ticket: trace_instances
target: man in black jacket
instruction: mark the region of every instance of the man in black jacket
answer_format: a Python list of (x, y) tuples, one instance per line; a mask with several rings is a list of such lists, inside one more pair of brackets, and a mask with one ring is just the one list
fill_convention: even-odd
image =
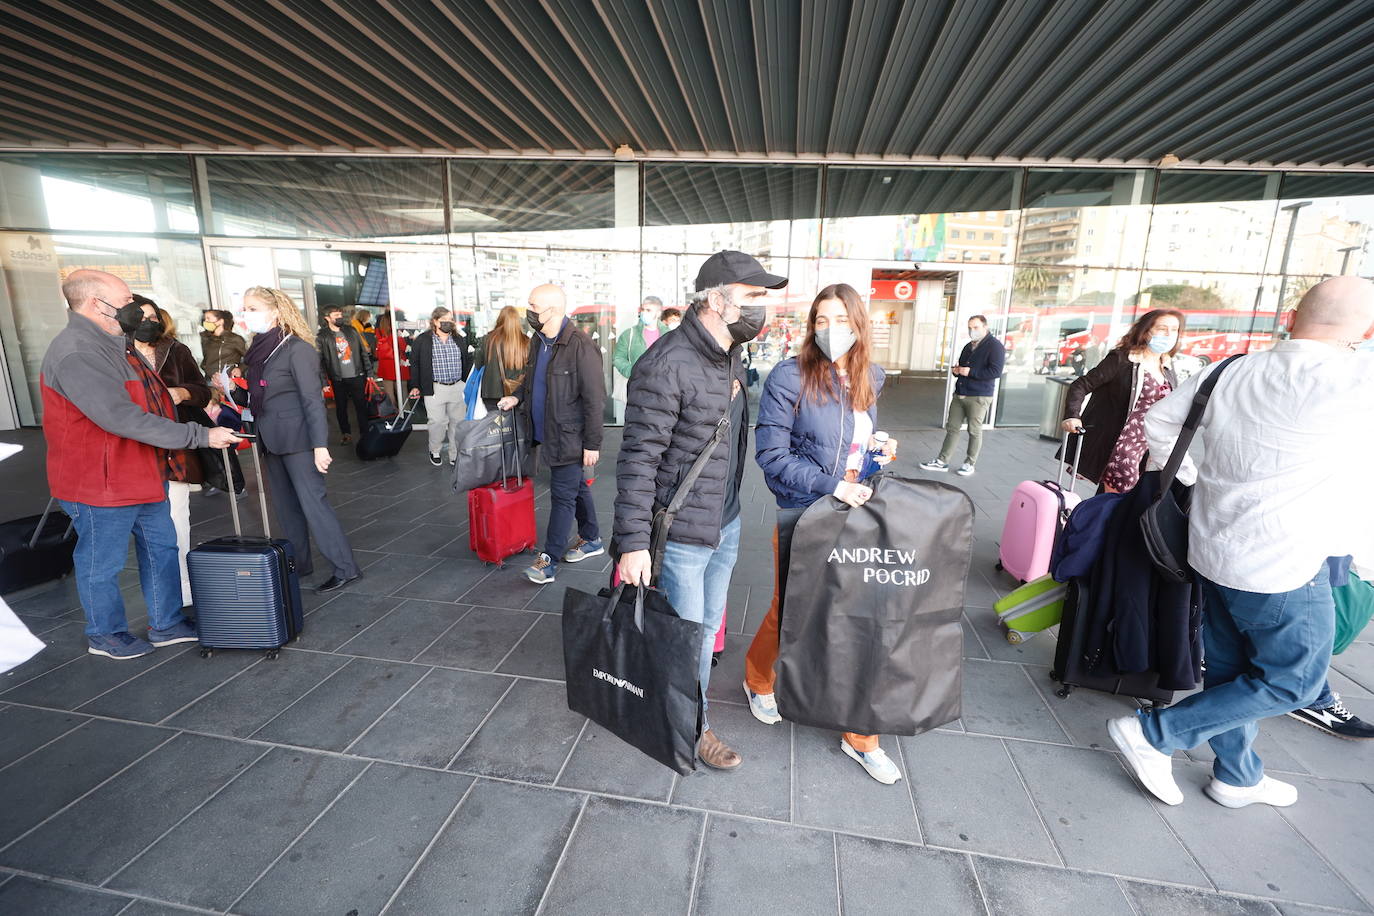
[[(598, 346), (566, 316), (567, 304), (563, 289), (547, 283), (530, 291), (526, 320), (533, 329), (523, 382), (513, 395), (500, 399), (498, 409), (509, 410), (523, 403), (535, 444), (541, 446), (540, 457), (550, 469), (552, 503), (546, 530), (545, 550), (526, 571), (527, 578), (539, 585), (554, 582), (558, 561), (573, 563), (604, 553), (589, 485), (581, 469), (598, 463), (603, 431), (603, 411), (606, 394), (604, 368)], [(569, 529), (575, 516), (578, 538), (569, 548)]]
[(1001, 342), (988, 333), (986, 316), (976, 315), (968, 320), (970, 342), (964, 346), (956, 365), (950, 371), (956, 378), (954, 394), (950, 404), (944, 442), (937, 458), (920, 464), (923, 470), (942, 472), (947, 471), (958, 442), (961, 427), (967, 420), (969, 441), (966, 460), (956, 472), (961, 476), (970, 476), (975, 473), (975, 466), (982, 444), (982, 427), (992, 402), (996, 384), (1003, 374), (1005, 359), (1005, 349)]
[(325, 326), (317, 333), (317, 346), (322, 374), (328, 378), (333, 389), (337, 420), (344, 445), (351, 441), (351, 429), (348, 417), (348, 404), (353, 404), (361, 432), (366, 431), (368, 419), (366, 384), (372, 365), (371, 353), (354, 327), (344, 320), (342, 309), (336, 306), (325, 309)]
[[(618, 462), (614, 538), (622, 581), (632, 584), (649, 583), (652, 574), (651, 527), (655, 512), (668, 506), (699, 455), (710, 454), (669, 528), (657, 582), (681, 617), (703, 623), (703, 639), (697, 657), (702, 694), (709, 683), (714, 636), (720, 625), (739, 542), (740, 487), (748, 445), (748, 414), (745, 370), (741, 361), (742, 345), (756, 338), (766, 322), (769, 291), (785, 286), (788, 279), (767, 273), (755, 258), (738, 251), (721, 251), (707, 260), (696, 277), (696, 297), (678, 329), (665, 335), (636, 362), (629, 379), (623, 440)], [(705, 720), (697, 755), (712, 768), (731, 769), (741, 764), (741, 756), (718, 738)]]

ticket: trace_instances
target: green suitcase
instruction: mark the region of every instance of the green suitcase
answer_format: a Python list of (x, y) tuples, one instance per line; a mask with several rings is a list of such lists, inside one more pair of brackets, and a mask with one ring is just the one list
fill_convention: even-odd
[(1012, 644), (1020, 644), (1040, 632), (1060, 622), (1067, 590), (1066, 584), (1057, 582), (1048, 574), (1023, 585), (997, 601), (994, 606), (1000, 621), (1006, 628), (1006, 640)]

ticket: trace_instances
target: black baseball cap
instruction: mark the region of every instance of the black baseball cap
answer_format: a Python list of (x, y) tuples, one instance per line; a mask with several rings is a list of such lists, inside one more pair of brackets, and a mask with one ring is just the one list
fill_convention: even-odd
[(723, 250), (711, 256), (701, 267), (695, 281), (695, 288), (698, 292), (712, 287), (735, 283), (775, 289), (787, 286), (788, 278), (766, 272), (759, 261), (748, 254), (735, 250)]

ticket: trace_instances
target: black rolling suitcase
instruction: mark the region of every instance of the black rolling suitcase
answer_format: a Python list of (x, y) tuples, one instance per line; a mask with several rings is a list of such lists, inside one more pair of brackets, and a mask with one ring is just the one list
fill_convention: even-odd
[(412, 418), (420, 397), (417, 395), (409, 399), (405, 408), (400, 414), (387, 418), (373, 417), (362, 432), (355, 446), (355, 453), (360, 460), (367, 461), (387, 457), (394, 457), (402, 448), (412, 429)]
[(51, 498), (43, 514), (20, 518), (0, 524), (0, 594), (6, 594), (60, 578), (73, 570), (73, 554), (76, 541), (72, 520), (61, 510), (53, 511), (55, 500)]
[(236, 535), (203, 542), (186, 555), (202, 657), (209, 657), (216, 648), (261, 649), (271, 658), (276, 658), (281, 648), (299, 635), (303, 628), (303, 607), (295, 555), (289, 540), (272, 538), (265, 494), (265, 484), (256, 444), (252, 448), (259, 484), (259, 494), (265, 537), (243, 536), (236, 500), (229, 499)]
[(1060, 625), (1054, 665), (1049, 677), (1060, 683), (1055, 695), (1066, 699), (1077, 686), (1114, 694), (1129, 696), (1160, 706), (1173, 702), (1175, 692), (1158, 686), (1159, 676), (1158, 672), (1120, 673), (1116, 671), (1107, 651), (1091, 651), (1088, 628), (1091, 624), (1086, 615), (1079, 613), (1079, 592), (1085, 585), (1085, 580), (1076, 577), (1068, 583)]

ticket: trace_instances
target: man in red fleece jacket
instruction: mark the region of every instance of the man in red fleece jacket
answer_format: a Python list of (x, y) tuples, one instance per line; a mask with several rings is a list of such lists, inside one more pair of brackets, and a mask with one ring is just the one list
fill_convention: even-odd
[[(166, 494), (170, 451), (205, 446), (220, 448), (239, 441), (230, 430), (178, 422), (170, 395), (158, 376), (131, 352), (128, 336), (143, 317), (126, 283), (109, 273), (85, 269), (72, 272), (62, 286), (69, 307), (68, 326), (55, 337), (44, 356), (40, 377), (50, 490), (73, 521), (78, 538), (75, 553), (76, 583), (86, 617), (89, 653), (117, 659), (133, 658), (152, 652), (154, 647), (195, 641), (198, 633), (182, 614), (178, 548)], [(148, 608), (149, 640), (130, 635), (117, 577), (125, 563), (130, 533), (135, 538), (142, 590)]]

